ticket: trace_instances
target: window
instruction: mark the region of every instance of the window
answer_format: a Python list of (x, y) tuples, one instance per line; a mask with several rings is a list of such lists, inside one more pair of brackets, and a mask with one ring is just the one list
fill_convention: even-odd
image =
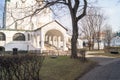
[(25, 41), (25, 35), (21, 33), (16, 33), (13, 37), (13, 41)]
[(5, 41), (6, 39), (5, 38), (5, 34), (1, 32), (0, 33), (0, 41)]

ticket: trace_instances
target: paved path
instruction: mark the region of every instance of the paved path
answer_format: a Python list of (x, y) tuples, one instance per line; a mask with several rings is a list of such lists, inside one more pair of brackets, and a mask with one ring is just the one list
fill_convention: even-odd
[(100, 66), (106, 65), (112, 63), (116, 61), (119, 61), (120, 59), (120, 58), (116, 58), (104, 56), (92, 56), (90, 57), (90, 56), (86, 58), (89, 59), (93, 61), (98, 62), (98, 65), (102, 65)]
[[(90, 52), (90, 51), (86, 53), (87, 60), (88, 59), (93, 60), (94, 61), (99, 63), (97, 64), (104, 66), (102, 65), (106, 65), (116, 61), (120, 60), (120, 58), (111, 57), (107, 56), (99, 55), (90, 55), (88, 54), (95, 53), (99, 53), (97, 52)], [(102, 53), (102, 52), (101, 51), (101, 53)]]
[[(97, 67), (89, 72), (81, 78), (78, 80), (120, 80), (120, 59), (112, 59), (114, 60), (110, 60), (109, 63), (109, 64), (102, 65)], [(106, 63), (108, 63), (107, 61)]]

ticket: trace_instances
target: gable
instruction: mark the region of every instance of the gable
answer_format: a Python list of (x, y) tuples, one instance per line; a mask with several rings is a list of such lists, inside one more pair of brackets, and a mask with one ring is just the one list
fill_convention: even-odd
[(46, 24), (35, 30), (36, 31), (37, 31), (45, 27), (48, 27), (49, 25), (53, 26), (60, 27), (67, 31), (68, 31), (67, 28), (66, 28), (61, 24), (57, 21), (56, 20), (51, 22), (50, 22)]

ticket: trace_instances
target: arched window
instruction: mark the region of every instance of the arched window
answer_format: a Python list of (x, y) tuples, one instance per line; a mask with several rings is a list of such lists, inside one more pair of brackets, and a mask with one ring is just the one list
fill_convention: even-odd
[(1, 32), (0, 33), (0, 41), (5, 41), (6, 39), (5, 34)]
[(13, 41), (25, 41), (25, 35), (21, 33), (16, 33), (13, 37)]

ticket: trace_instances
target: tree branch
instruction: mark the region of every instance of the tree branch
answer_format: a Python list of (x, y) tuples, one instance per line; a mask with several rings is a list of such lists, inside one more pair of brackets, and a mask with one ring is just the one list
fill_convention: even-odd
[(78, 21), (86, 15), (87, 5), (87, 0), (84, 0), (84, 5), (82, 14), (77, 17), (77, 21)]
[(74, 10), (75, 14), (76, 14), (79, 7), (80, 1), (79, 0), (75, 0)]

